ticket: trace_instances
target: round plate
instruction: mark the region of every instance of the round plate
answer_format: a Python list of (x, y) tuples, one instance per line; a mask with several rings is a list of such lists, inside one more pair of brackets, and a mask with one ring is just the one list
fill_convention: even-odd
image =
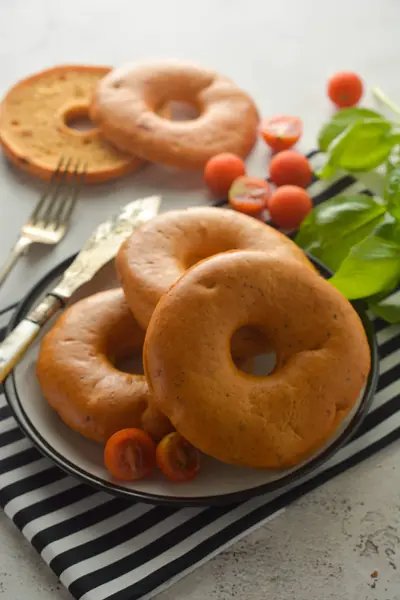
[[(16, 419), (26, 434), (39, 450), (65, 471), (89, 484), (109, 493), (156, 504), (173, 504), (183, 506), (225, 504), (242, 501), (263, 493), (275, 491), (320, 467), (330, 457), (352, 436), (368, 411), (376, 386), (378, 374), (378, 361), (377, 348), (372, 326), (361, 305), (354, 305), (364, 324), (371, 350), (372, 368), (367, 382), (354, 408), (342, 423), (329, 442), (310, 458), (294, 468), (278, 471), (255, 470), (228, 465), (203, 455), (202, 466), (199, 476), (193, 482), (182, 484), (170, 483), (158, 473), (148, 479), (135, 482), (122, 483), (114, 481), (104, 467), (102, 446), (83, 437), (66, 426), (49, 406), (43, 397), (35, 373), (35, 367), (41, 339), (52, 323), (42, 332), (38, 339), (28, 350), (5, 383), (5, 395)], [(52, 289), (74, 257), (70, 257), (52, 270), (35, 286), (18, 307), (10, 324), (11, 330), (47, 292)], [(113, 263), (108, 263), (91, 282), (82, 287), (72, 301), (117, 285)], [(310, 257), (323, 276), (328, 277), (332, 274), (322, 265)]]

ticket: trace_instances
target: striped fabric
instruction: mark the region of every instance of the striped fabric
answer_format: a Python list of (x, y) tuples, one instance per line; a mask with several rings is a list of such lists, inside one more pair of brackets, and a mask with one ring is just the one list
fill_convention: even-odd
[[(75, 598), (85, 600), (130, 600), (148, 598), (253, 529), (260, 526), (297, 498), (366, 458), (400, 437), (400, 326), (390, 326), (379, 320), (375, 320), (380, 356), (380, 377), (377, 391), (371, 410), (354, 438), (317, 471), (283, 490), (228, 507), (177, 509), (163, 506), (157, 507), (140, 503), (134, 503), (96, 491), (67, 475), (39, 453), (16, 425), (3, 395), (0, 396), (0, 503), (7, 514), (48, 564)], [(342, 177), (325, 189), (321, 182), (314, 182), (310, 189), (316, 203), (320, 202), (344, 190), (362, 191), (362, 185), (351, 177)], [(12, 311), (11, 306), (0, 313), (0, 331), (4, 327)]]

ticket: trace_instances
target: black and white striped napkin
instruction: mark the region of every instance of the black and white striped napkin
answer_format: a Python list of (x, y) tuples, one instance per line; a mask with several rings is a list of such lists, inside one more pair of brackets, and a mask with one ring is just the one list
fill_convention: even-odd
[[(400, 438), (400, 326), (391, 326), (380, 320), (375, 320), (380, 357), (380, 376), (377, 391), (370, 412), (352, 440), (318, 470), (284, 489), (239, 504), (223, 507), (178, 509), (164, 506), (157, 507), (113, 497), (95, 490), (67, 475), (37, 451), (18, 427), (2, 393), (0, 397), (0, 503), (5, 511), (77, 600), (131, 600), (149, 598), (219, 552), (224, 548), (279, 513), (289, 503)], [(316, 181), (309, 189), (316, 204), (345, 190), (364, 191), (361, 183), (346, 175), (328, 186)], [(0, 336), (11, 314), (14, 306), (0, 312)]]

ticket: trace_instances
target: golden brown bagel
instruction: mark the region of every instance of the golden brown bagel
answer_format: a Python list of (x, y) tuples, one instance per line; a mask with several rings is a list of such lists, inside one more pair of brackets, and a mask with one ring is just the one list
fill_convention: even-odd
[[(204, 166), (208, 159), (221, 152), (231, 152), (245, 158), (256, 141), (259, 118), (256, 106), (250, 97), (229, 79), (214, 72), (189, 63), (174, 61), (163, 61), (128, 65), (114, 70), (98, 84), (90, 112), (92, 118), (99, 126), (106, 137), (120, 150), (132, 153), (148, 160), (182, 168), (195, 168)], [(155, 114), (161, 104), (174, 101), (186, 102), (198, 108), (200, 115), (197, 119), (185, 121), (169, 121)]]
[(135, 317), (145, 330), (148, 325), (152, 314), (160, 298), (185, 271), (200, 260), (215, 254), (234, 249), (263, 250), (275, 256), (294, 258), (299, 262), (312, 266), (303, 251), (291, 240), (271, 227), (253, 218), (237, 212), (221, 208), (201, 207), (167, 212), (159, 215), (139, 228), (125, 241), (116, 257), (116, 269), (129, 305)]
[(118, 177), (136, 169), (144, 162), (140, 159), (118, 150), (109, 143), (97, 128), (81, 131), (69, 127), (67, 122), (77, 117), (86, 116), (95, 85), (110, 71), (110, 67), (73, 65), (63, 65), (43, 71), (20, 81), (9, 90), (0, 106), (0, 140), (6, 154), (13, 163), (34, 175), (48, 180), (58, 165), (61, 156), (71, 159), (70, 170), (73, 171), (77, 162), (86, 167), (85, 183), (97, 183)]
[[(355, 404), (370, 369), (370, 351), (361, 321), (349, 302), (328, 282), (304, 265), (262, 252), (241, 251), (224, 253), (203, 261), (184, 274), (157, 305), (147, 331), (144, 349), (144, 366), (155, 406), (169, 418), (179, 433), (204, 452), (227, 463), (259, 468), (283, 468), (295, 465), (308, 456), (333, 434), (338, 425)], [(237, 329), (248, 324), (261, 328), (276, 353), (277, 362), (273, 373), (264, 377), (246, 375), (234, 366), (229, 350), (230, 339)]]
[(86, 437), (103, 443), (115, 432), (126, 427), (142, 427), (157, 441), (173, 429), (168, 419), (153, 407), (148, 409), (150, 393), (144, 376), (122, 372), (115, 366), (116, 362), (142, 352), (144, 332), (135, 321), (125, 301), (122, 290), (115, 289), (93, 295), (78, 302), (66, 310), (43, 339), (37, 364), (37, 375), (45, 398), (68, 426)]

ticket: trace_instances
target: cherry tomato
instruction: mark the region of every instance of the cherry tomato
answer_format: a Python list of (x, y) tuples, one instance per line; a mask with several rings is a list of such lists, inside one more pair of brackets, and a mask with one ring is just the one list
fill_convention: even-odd
[(163, 438), (157, 447), (156, 454), (156, 458), (157, 464), (161, 472), (170, 480), (176, 482), (182, 482), (194, 480), (199, 471), (200, 465), (200, 455), (199, 451), (177, 432), (172, 432)]
[(281, 228), (287, 230), (297, 229), (301, 223), (312, 209), (312, 201), (310, 197), (303, 188), (291, 185), (286, 185), (277, 189), (270, 197), (268, 207), (271, 218), (276, 225)]
[(139, 429), (133, 428), (127, 428), (117, 432), (110, 437), (106, 444), (104, 452), (104, 459), (105, 465), (108, 470), (115, 478), (127, 481), (140, 479), (148, 475), (154, 470), (156, 462), (156, 447), (153, 441), (148, 434)]
[(232, 208), (248, 215), (255, 216), (259, 215), (267, 206), (271, 191), (270, 185), (263, 179), (253, 177), (243, 176), (236, 179), (230, 188), (228, 198)]
[(290, 148), (298, 141), (302, 134), (302, 122), (300, 118), (293, 116), (283, 116), (279, 115), (272, 118), (263, 120), (260, 127), (260, 133), (265, 141), (275, 153)]
[(293, 150), (287, 150), (279, 153), (271, 159), (269, 167), (270, 177), (273, 182), (278, 186), (290, 184), (302, 187), (306, 187), (311, 183), (312, 177), (312, 168), (307, 158), (303, 155)]
[(328, 87), (327, 89), (328, 95), (332, 102), (339, 108), (351, 107), (357, 104), (361, 98), (363, 93), (363, 84), (361, 78), (356, 73), (350, 72), (339, 72), (332, 76), (328, 81)]
[(237, 177), (245, 175), (246, 169), (244, 161), (237, 155), (230, 153), (221, 153), (211, 158), (207, 163), (204, 170), (204, 178), (206, 183), (213, 193), (221, 197), (226, 196), (232, 184)]

